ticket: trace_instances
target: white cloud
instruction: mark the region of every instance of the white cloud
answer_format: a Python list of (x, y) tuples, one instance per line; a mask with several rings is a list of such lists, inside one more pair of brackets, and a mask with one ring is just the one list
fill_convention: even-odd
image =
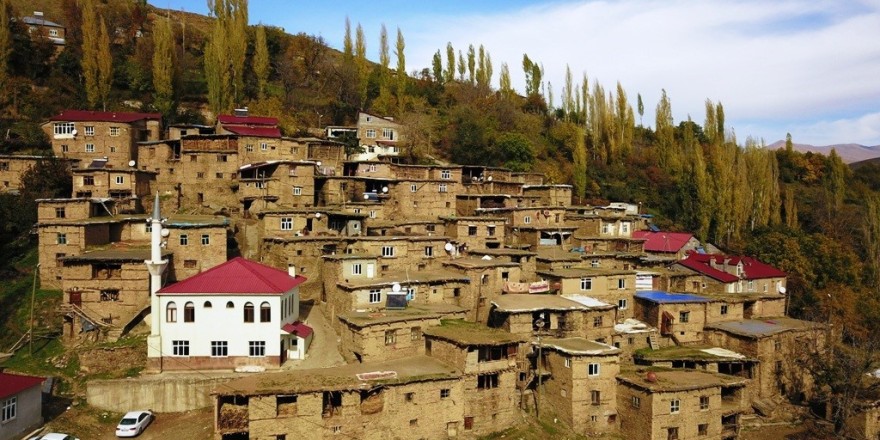
[(609, 92), (620, 81), (634, 104), (637, 92), (642, 94), (646, 109), (645, 122), (653, 121), (653, 110), (663, 88), (668, 91), (677, 122), (689, 116), (700, 123), (704, 117), (704, 103), (707, 98), (724, 104), (729, 126), (735, 128), (741, 140), (748, 135), (771, 142), (782, 138), (788, 128), (799, 142), (820, 144), (853, 142), (880, 144), (876, 115), (860, 116), (880, 102), (880, 44), (880, 5), (875, 2), (794, 0), (775, 2), (744, 0), (735, 2), (670, 0), (624, 0), (620, 1), (581, 1), (533, 6), (514, 11), (403, 22), (410, 70), (430, 66), (431, 56), (450, 40), (456, 49), (466, 50), (468, 44), (484, 44), (492, 56), (496, 79), (502, 62), (508, 62), (515, 86), (522, 91), (522, 53), (542, 63), (557, 98), (561, 93), (566, 64), (570, 65), (576, 80), (586, 71), (591, 81), (598, 80)]

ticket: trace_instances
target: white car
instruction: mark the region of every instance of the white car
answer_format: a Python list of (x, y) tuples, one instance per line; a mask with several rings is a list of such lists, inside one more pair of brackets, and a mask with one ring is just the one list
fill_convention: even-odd
[(116, 437), (134, 437), (143, 432), (153, 419), (153, 413), (148, 410), (143, 410), (139, 411), (133, 411), (125, 414), (119, 423), (116, 429)]
[(41, 435), (33, 437), (28, 440), (80, 440), (70, 435), (59, 433), (49, 433), (47, 434)]

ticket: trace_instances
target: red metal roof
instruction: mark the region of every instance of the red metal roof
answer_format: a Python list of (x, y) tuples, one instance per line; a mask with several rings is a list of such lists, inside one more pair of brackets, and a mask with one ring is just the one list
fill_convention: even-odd
[(632, 237), (638, 239), (645, 239), (644, 250), (648, 252), (661, 252), (678, 253), (693, 236), (692, 234), (688, 233), (641, 231), (634, 231)]
[(778, 278), (785, 277), (786, 273), (769, 265), (747, 256), (727, 256), (716, 254), (704, 254), (692, 253), (684, 259), (679, 261), (679, 264), (725, 283), (736, 282), (740, 277), (712, 267), (713, 261), (716, 266), (723, 266), (725, 263), (731, 266), (735, 266), (741, 263), (743, 268), (743, 274), (741, 278), (747, 280), (770, 278)]
[(285, 271), (281, 270), (242, 258), (238, 257), (233, 259), (184, 280), (161, 289), (156, 293), (167, 295), (195, 295), (282, 294), (305, 282), (307, 278), (299, 275), (292, 277)]
[(4, 399), (36, 386), (39, 386), (45, 379), (41, 377), (11, 374), (9, 373), (0, 373), (0, 399)]
[(242, 136), (264, 137), (269, 138), (280, 138), (281, 134), (280, 129), (276, 127), (259, 126), (259, 127), (240, 125), (224, 125), (223, 128), (232, 133)]
[(270, 117), (246, 116), (222, 115), (218, 115), (218, 122), (223, 125), (229, 124), (238, 125), (254, 125), (277, 126), (278, 122), (278, 118)]
[(88, 111), (84, 110), (64, 110), (59, 114), (51, 118), (50, 121), (77, 122), (116, 122), (129, 123), (146, 119), (161, 120), (161, 113), (119, 112)]
[(310, 327), (299, 321), (295, 321), (294, 323), (290, 324), (285, 324), (282, 328), (282, 330), (290, 334), (292, 334), (302, 338), (306, 338), (313, 333), (313, 329)]

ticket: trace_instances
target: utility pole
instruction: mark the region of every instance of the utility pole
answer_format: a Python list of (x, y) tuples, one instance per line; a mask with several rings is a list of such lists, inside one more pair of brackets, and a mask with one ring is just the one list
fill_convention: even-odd
[(29, 334), (29, 353), (32, 358), (33, 352), (33, 343), (34, 335), (33, 331), (34, 323), (35, 296), (36, 283), (39, 270), (40, 264), (38, 263), (35, 268), (33, 281), (32, 288), (31, 305), (30, 316), (30, 322), (28, 334)]

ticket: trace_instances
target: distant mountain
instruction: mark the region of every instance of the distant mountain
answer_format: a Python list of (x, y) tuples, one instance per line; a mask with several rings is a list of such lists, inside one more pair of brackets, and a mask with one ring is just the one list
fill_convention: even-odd
[[(880, 157), (880, 145), (870, 146), (866, 146), (858, 144), (840, 144), (824, 146), (816, 146), (805, 144), (800, 144), (794, 143), (793, 149), (802, 153), (811, 152), (826, 155), (830, 154), (831, 149), (835, 149), (843, 161), (847, 164)], [(781, 140), (768, 145), (767, 148), (772, 149), (780, 149), (785, 148), (785, 141)]]

